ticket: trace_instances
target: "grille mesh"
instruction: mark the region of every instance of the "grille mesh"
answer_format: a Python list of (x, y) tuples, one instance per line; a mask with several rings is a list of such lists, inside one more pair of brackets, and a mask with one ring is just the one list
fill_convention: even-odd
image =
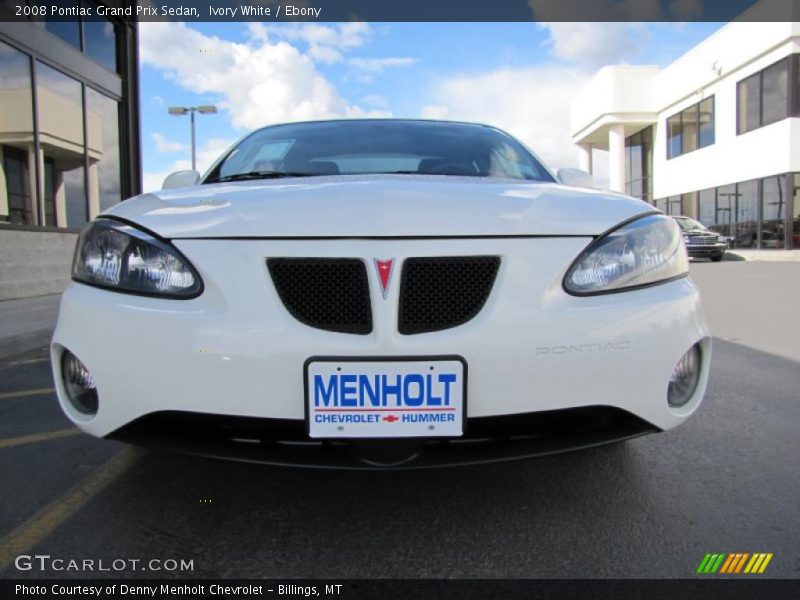
[(336, 258), (269, 258), (267, 265), (275, 287), (286, 308), (295, 319), (311, 327), (328, 331), (366, 335), (372, 331), (372, 318), (368, 280), (364, 262), (358, 259)]
[(402, 271), (398, 329), (401, 334), (416, 334), (452, 328), (470, 321), (481, 311), (492, 289), (500, 263), (500, 258), (495, 256), (464, 256), (460, 257), (419, 257), (406, 259)]
[(718, 238), (715, 236), (689, 236), (686, 243), (689, 245), (698, 245), (702, 246), (713, 245), (718, 242)]

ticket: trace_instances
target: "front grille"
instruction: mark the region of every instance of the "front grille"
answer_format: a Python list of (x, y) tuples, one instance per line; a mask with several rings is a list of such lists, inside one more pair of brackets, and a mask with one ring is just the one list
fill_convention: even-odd
[(285, 307), (294, 318), (311, 327), (329, 331), (364, 335), (372, 332), (372, 318), (369, 288), (365, 263), (359, 259), (337, 258), (269, 258), (267, 265), (277, 292)]
[(407, 258), (402, 268), (398, 329), (401, 334), (416, 334), (449, 329), (468, 322), (481, 311), (492, 289), (500, 263), (500, 258), (495, 256), (462, 256), (458, 257), (427, 257)]
[(689, 236), (687, 239), (687, 245), (698, 246), (707, 246), (716, 244), (718, 242), (718, 238), (715, 236)]

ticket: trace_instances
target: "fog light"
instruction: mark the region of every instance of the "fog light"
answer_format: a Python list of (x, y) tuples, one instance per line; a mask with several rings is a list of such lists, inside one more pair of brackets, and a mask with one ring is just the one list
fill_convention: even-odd
[(684, 406), (690, 399), (694, 393), (700, 378), (701, 360), (700, 346), (696, 344), (681, 358), (673, 370), (668, 388), (668, 404), (672, 407), (678, 408)]
[(86, 415), (93, 415), (97, 413), (98, 407), (98, 395), (92, 375), (85, 365), (73, 354), (67, 350), (63, 350), (61, 361), (62, 380), (69, 400), (75, 409)]

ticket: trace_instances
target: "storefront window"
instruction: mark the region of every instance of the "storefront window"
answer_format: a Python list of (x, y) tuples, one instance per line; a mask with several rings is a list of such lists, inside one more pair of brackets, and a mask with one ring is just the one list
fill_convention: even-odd
[(37, 82), (38, 116), (40, 144), (45, 161), (51, 159), (53, 167), (53, 193), (57, 215), (66, 215), (65, 223), (59, 217), (59, 224), (72, 228), (80, 227), (88, 221), (85, 170), (82, 85), (77, 81), (41, 63), (37, 63)]
[(726, 236), (733, 236), (732, 224), (735, 216), (736, 196), (736, 185), (728, 185), (718, 188), (717, 196), (717, 202), (715, 224), (712, 229)]
[(784, 248), (786, 204), (788, 200), (786, 186), (786, 176), (781, 175), (762, 180), (762, 201), (761, 248)]
[(0, 118), (0, 221), (30, 225), (35, 223), (35, 175), (32, 90), (29, 57), (0, 42)]
[(90, 206), (92, 206), (92, 216), (120, 202), (122, 198), (120, 174), (119, 107), (117, 102), (92, 89), (86, 87), (88, 158), (89, 169), (88, 173)]
[(758, 219), (758, 191), (759, 185), (757, 180), (737, 184), (736, 225), (735, 246), (738, 248), (756, 248), (758, 240), (758, 231), (757, 227)]
[(682, 205), (682, 201), (681, 196), (672, 196), (667, 199), (667, 214), (672, 215), (683, 215)]
[(703, 190), (698, 193), (698, 220), (704, 225), (709, 227), (715, 224), (716, 206), (716, 188), (710, 188), (712, 189)]
[(795, 249), (800, 249), (800, 173), (794, 173), (793, 178), (794, 189), (793, 196), (793, 205), (791, 225), (792, 229), (791, 236), (791, 247)]
[(696, 217), (697, 213), (697, 192), (690, 192), (681, 195), (680, 200), (680, 206), (681, 214), (687, 216)]

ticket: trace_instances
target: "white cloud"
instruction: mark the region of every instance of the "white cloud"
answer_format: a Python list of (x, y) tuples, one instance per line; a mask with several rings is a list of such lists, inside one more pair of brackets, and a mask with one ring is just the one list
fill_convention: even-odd
[(427, 105), (422, 108), (421, 113), (421, 117), (427, 119), (441, 120), (448, 118), (449, 111), (446, 106), (438, 105)]
[(413, 65), (417, 62), (415, 58), (409, 57), (398, 57), (366, 58), (356, 57), (348, 60), (348, 64), (351, 69), (351, 74), (361, 81), (368, 82), (372, 81), (374, 77), (381, 74), (388, 68), (404, 67)]
[(155, 131), (151, 136), (156, 146), (157, 151), (163, 153), (173, 153), (185, 151), (189, 149), (189, 145), (187, 144), (174, 141), (167, 138), (163, 135)]
[(639, 53), (644, 48), (639, 39), (644, 25), (637, 23), (591, 23), (569, 22), (552, 22), (539, 24), (550, 32), (550, 38), (546, 44), (555, 57), (561, 59), (591, 67), (595, 67), (624, 61)]
[(368, 105), (378, 107), (388, 107), (388, 99), (384, 96), (375, 94), (371, 94), (366, 96), (362, 98), (362, 102)]
[[(166, 169), (157, 171), (145, 171), (143, 174), (143, 192), (149, 192), (161, 189), (164, 179), (171, 173), (181, 170), (191, 169), (191, 157), (187, 154), (186, 158), (179, 159), (172, 162), (170, 166)], [(219, 156), (233, 144), (233, 140), (223, 139), (209, 139), (197, 152), (197, 169), (200, 173), (204, 173)]]
[[(341, 24), (328, 26), (315, 23), (295, 23), (276, 25), (268, 27), (262, 26), (256, 30), (262, 37), (270, 34), (281, 40), (306, 43), (308, 48), (307, 55), (318, 62), (327, 63), (334, 63), (342, 60), (344, 52), (363, 45), (371, 34), (371, 28), (367, 23), (359, 22), (349, 22)], [(251, 27), (251, 33), (255, 30)]]
[[(586, 71), (572, 67), (547, 65), (525, 68), (509, 68), (472, 75), (457, 76), (444, 80), (434, 91), (433, 98), (435, 102), (423, 108), (420, 115), (426, 118), (444, 118), (480, 122), (496, 126), (510, 133), (534, 150), (551, 167), (577, 166), (577, 150), (570, 138), (569, 106), (572, 99), (590, 75)], [(605, 167), (603, 161), (595, 161), (599, 182), (603, 182)]]
[[(179, 22), (149, 22), (139, 25), (141, 62), (156, 69), (182, 87), (195, 93), (217, 95), (220, 108), (228, 112), (232, 125), (237, 128), (252, 129), (272, 123), (329, 118), (386, 115), (385, 111), (374, 113), (347, 102), (336, 89), (316, 68), (313, 60), (286, 41), (271, 42), (267, 36), (253, 37), (265, 33), (257, 28), (250, 28), (250, 39), (244, 43), (234, 42), (203, 34)], [(333, 31), (335, 41), (342, 47), (351, 47), (363, 39), (365, 25), (353, 23), (339, 26)], [(333, 28), (321, 26), (314, 27), (298, 27), (305, 39), (328, 40)]]

